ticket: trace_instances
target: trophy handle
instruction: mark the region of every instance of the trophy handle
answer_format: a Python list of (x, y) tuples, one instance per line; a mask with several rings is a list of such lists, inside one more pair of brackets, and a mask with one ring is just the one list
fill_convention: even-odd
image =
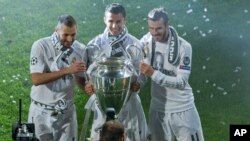
[(127, 53), (129, 57), (127, 58), (129, 58), (131, 62), (130, 65), (133, 69), (136, 76), (139, 76), (140, 75), (140, 71), (135, 68), (134, 67), (132, 63), (133, 62), (137, 62), (139, 66), (139, 62), (143, 60), (144, 56), (143, 51), (141, 48), (134, 44), (131, 44), (127, 46), (126, 49), (126, 53)]
[(144, 55), (143, 56), (143, 52), (142, 49), (138, 47), (138, 46), (134, 44), (131, 44), (126, 47), (126, 51), (128, 55), (130, 60), (142, 60)]
[(88, 44), (89, 51), (90, 49), (91, 56), (90, 57), (92, 62), (97, 59), (100, 55), (101, 54), (101, 50), (99, 46), (96, 44), (90, 44), (89, 46)]

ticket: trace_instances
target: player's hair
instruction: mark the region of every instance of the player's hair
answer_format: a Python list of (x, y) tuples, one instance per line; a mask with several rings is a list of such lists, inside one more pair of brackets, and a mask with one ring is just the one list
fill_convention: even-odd
[(105, 122), (100, 132), (100, 141), (119, 141), (124, 140), (124, 128), (122, 124), (117, 120), (110, 120), (106, 122)]
[(162, 18), (164, 22), (165, 26), (169, 21), (169, 17), (167, 12), (165, 8), (161, 7), (157, 8), (155, 8), (151, 10), (148, 14), (147, 18), (149, 19), (147, 20), (157, 21), (161, 19)]
[(72, 17), (74, 16), (68, 15), (61, 15), (61, 17), (60, 15), (58, 19), (57, 26), (55, 27), (60, 28), (62, 24), (63, 25), (64, 25), (68, 27), (74, 27), (72, 26), (76, 25), (76, 20)]
[(109, 12), (113, 14), (122, 14), (123, 17), (126, 18), (126, 13), (125, 9), (121, 4), (117, 3), (113, 3), (108, 5), (107, 5), (105, 9), (105, 15), (107, 11), (108, 12)]

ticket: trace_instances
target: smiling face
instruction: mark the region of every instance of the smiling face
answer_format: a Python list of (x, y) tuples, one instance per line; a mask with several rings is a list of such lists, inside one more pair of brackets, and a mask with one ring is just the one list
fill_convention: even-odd
[(107, 11), (105, 14), (104, 19), (104, 23), (105, 23), (107, 28), (109, 32), (110, 33), (115, 36), (119, 35), (123, 30), (125, 25), (125, 19), (121, 13), (115, 14)]
[(56, 32), (58, 33), (60, 40), (61, 44), (66, 47), (71, 47), (71, 46), (76, 38), (76, 35), (77, 29), (76, 25), (74, 25), (71, 27), (67, 26), (63, 24), (62, 25), (56, 28)]
[(169, 32), (169, 25), (168, 23), (164, 24), (164, 22), (162, 18), (159, 18), (161, 19), (155, 21), (148, 19), (148, 23), (149, 31), (151, 34), (154, 40), (160, 42), (166, 42), (167, 40), (167, 39)]

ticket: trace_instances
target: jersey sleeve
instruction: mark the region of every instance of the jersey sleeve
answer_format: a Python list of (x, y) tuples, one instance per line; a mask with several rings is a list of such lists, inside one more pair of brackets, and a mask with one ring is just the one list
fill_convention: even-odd
[(192, 48), (190, 44), (186, 42), (181, 42), (181, 47), (182, 45), (180, 52), (180, 61), (178, 66), (177, 73), (184, 73), (189, 74), (191, 73), (191, 69), (192, 55)]
[(37, 42), (34, 42), (31, 49), (30, 58), (30, 73), (42, 73), (44, 71), (45, 67), (44, 54), (43, 56), (44, 50), (43, 52), (42, 43), (41, 45), (40, 41), (35, 41)]

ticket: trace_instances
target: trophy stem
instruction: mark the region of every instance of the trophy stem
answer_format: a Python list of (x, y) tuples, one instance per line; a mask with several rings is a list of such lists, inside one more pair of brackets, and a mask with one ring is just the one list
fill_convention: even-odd
[(113, 120), (116, 118), (115, 115), (115, 109), (113, 108), (106, 108), (106, 114), (107, 118), (106, 116), (106, 121)]

